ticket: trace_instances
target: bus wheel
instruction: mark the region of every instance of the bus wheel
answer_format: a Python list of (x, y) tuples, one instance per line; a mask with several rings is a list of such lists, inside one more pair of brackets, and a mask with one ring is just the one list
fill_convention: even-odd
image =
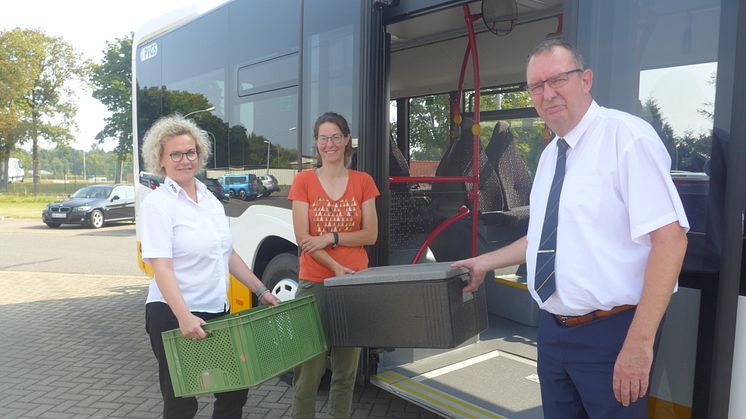
[(239, 197), (241, 200), (245, 200), (247, 199), (247, 195), (245, 190), (244, 189), (240, 189), (242, 190), (239, 190)]
[(282, 301), (290, 300), (294, 298), (298, 287), (298, 275), (299, 269), (298, 256), (292, 253), (282, 253), (272, 258), (264, 271), (262, 279), (265, 285), (275, 296)]

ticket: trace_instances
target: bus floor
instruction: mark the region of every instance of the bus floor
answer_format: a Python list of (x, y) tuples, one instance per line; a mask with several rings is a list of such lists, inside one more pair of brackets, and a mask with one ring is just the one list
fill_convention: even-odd
[(490, 314), (490, 327), (475, 338), (452, 350), (412, 349), (399, 349), (382, 354), (377, 376), (371, 377), (372, 383), (405, 399), (445, 417), (466, 418), (542, 418), (540, 392), (536, 370), (536, 328), (527, 326)]

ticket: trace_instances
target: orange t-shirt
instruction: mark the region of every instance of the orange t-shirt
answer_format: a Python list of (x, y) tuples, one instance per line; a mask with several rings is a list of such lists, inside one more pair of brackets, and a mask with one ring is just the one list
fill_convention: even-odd
[[(361, 230), (362, 218), (362, 204), (368, 200), (373, 199), (380, 194), (371, 176), (366, 173), (352, 170), (348, 170), (348, 180), (345, 192), (338, 200), (332, 200), (325, 192), (318, 178), (315, 170), (308, 170), (297, 174), (290, 189), (288, 199), (309, 203), (308, 217), (309, 221), (309, 232), (313, 237), (333, 232), (352, 232)], [(351, 247), (340, 245), (335, 248), (328, 246), (325, 250), (332, 258), (344, 266), (357, 271), (368, 268), (368, 256), (363, 246)], [(326, 279), (334, 276), (333, 271), (317, 261), (309, 253), (301, 253), (299, 278), (305, 280), (316, 282), (322, 282)]]

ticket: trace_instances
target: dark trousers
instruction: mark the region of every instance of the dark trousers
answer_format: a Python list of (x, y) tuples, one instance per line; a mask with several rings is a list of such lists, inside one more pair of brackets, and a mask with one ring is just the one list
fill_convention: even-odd
[(625, 339), (636, 310), (629, 310), (574, 327), (563, 326), (551, 313), (541, 310), (537, 340), (538, 348), (538, 373), (540, 381), (543, 410), (546, 419), (559, 418), (563, 419), (580, 418), (604, 419), (609, 418), (648, 418), (648, 399), (647, 395), (626, 407), (616, 400), (612, 389), (614, 365)]
[[(159, 381), (164, 404), (163, 419), (176, 419), (193, 418), (196, 414), (198, 408), (197, 399), (193, 397), (175, 397), (168, 369), (161, 332), (178, 328), (178, 321), (168, 305), (164, 303), (157, 302), (146, 304), (146, 330), (149, 335), (152, 349), (158, 362)], [(229, 392), (216, 393), (212, 418), (217, 419), (240, 419), (242, 415), (242, 410), (247, 400), (248, 389)], [(193, 312), (191, 313), (205, 320), (209, 320), (220, 316), (226, 313), (213, 313)]]

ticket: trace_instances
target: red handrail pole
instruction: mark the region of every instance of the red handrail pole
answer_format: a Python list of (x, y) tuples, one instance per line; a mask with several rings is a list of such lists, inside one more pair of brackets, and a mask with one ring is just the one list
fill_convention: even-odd
[(472, 58), (472, 66), (474, 78), (475, 105), (472, 132), (474, 136), (473, 143), (473, 157), (472, 161), (473, 177), (471, 201), (472, 201), (472, 257), (477, 255), (478, 206), (479, 202), (479, 175), (480, 117), (480, 84), (478, 55), (476, 41), (476, 37), (472, 21), (476, 18), (472, 16), (468, 5), (463, 6), (468, 33), (468, 37)]
[(444, 221), (433, 230), (428, 236), (418, 251), (416, 255), (412, 258), (411, 264), (417, 264), (421, 258), (425, 251), (433, 240), (446, 228), (457, 221), (467, 216), (470, 212), (468, 208), (464, 206), (461, 206), (458, 211), (457, 215), (452, 216)]
[(397, 184), (402, 183), (461, 183), (472, 181), (470, 176), (439, 176), (435, 177), (431, 176), (420, 177), (404, 176), (393, 176), (389, 178), (389, 183), (393, 183)]

